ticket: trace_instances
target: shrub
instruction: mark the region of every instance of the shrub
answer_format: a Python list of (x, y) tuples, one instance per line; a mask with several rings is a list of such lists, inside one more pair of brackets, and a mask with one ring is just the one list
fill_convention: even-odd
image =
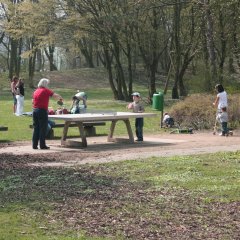
[[(190, 127), (196, 129), (196, 130), (211, 129), (214, 125), (216, 117), (216, 109), (212, 104), (215, 100), (215, 96), (207, 94), (194, 94), (177, 103), (173, 105), (169, 111), (171, 116), (174, 118), (175, 122), (179, 124), (182, 127)], [(228, 95), (229, 105), (228, 111), (229, 115), (229, 126), (235, 128), (239, 125), (240, 113), (240, 98), (236, 95)]]
[(239, 126), (240, 116), (240, 101), (239, 94), (233, 94), (235, 95), (230, 95), (229, 100), (228, 115), (229, 113), (229, 125), (233, 128), (235, 128)]

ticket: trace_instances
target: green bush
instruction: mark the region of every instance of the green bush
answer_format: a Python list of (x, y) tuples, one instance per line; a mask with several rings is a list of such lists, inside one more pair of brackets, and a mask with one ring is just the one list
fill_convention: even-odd
[[(195, 94), (188, 97), (172, 106), (169, 111), (170, 115), (174, 118), (175, 122), (182, 127), (189, 127), (193, 128), (197, 130), (210, 129), (214, 126), (216, 115), (216, 109), (212, 104), (215, 100), (215, 96), (207, 94)], [(235, 95), (228, 95), (229, 105), (228, 111), (229, 117), (229, 126), (233, 128), (238, 127), (239, 123), (240, 115), (240, 101), (239, 97), (235, 93)]]

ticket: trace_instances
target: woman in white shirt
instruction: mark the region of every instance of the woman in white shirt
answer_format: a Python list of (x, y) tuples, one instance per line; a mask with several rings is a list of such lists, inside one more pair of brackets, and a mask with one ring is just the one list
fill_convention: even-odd
[(221, 84), (217, 84), (215, 87), (215, 88), (218, 93), (214, 103), (212, 104), (215, 106), (217, 106), (218, 111), (221, 112), (221, 109), (224, 107), (228, 108), (228, 101), (227, 94), (222, 85)]
[(16, 95), (17, 103), (15, 115), (18, 116), (22, 115), (24, 111), (24, 84), (23, 79), (19, 79), (16, 85)]

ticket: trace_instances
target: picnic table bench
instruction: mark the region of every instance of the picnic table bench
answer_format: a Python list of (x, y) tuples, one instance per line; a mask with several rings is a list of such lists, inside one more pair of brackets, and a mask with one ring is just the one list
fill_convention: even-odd
[[(96, 136), (96, 130), (95, 126), (105, 126), (107, 122), (101, 121), (98, 122), (83, 122), (83, 125), (86, 136)], [(53, 128), (64, 128), (65, 123), (54, 123), (56, 124), (52, 126), (52, 130), (50, 135), (46, 137), (49, 139), (55, 138), (54, 137), (54, 132)], [(77, 127), (79, 126), (75, 123), (74, 122), (70, 123), (69, 127)], [(29, 125), (30, 128), (33, 128), (33, 124)]]
[(8, 131), (8, 127), (4, 126), (0, 126), (0, 131)]

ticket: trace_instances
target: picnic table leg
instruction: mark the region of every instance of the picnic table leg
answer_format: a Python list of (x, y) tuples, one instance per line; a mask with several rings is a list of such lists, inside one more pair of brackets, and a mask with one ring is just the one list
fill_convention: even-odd
[(114, 141), (113, 136), (113, 135), (115, 128), (117, 120), (113, 120), (111, 123), (110, 130), (110, 134), (109, 132), (107, 141), (110, 142)]
[[(132, 143), (134, 143), (134, 138), (133, 133), (131, 127), (131, 125), (129, 119), (125, 119), (123, 120), (126, 126), (129, 138), (129, 142)], [(110, 127), (110, 132), (108, 136), (108, 142), (112, 142), (114, 141), (113, 134), (115, 129), (116, 123), (119, 120), (113, 120)]]
[(129, 140), (132, 144), (134, 142), (134, 138), (131, 126), (129, 119), (125, 119), (127, 120), (123, 120), (126, 125), (129, 137)]
[(65, 145), (67, 137), (68, 130), (69, 126), (71, 123), (72, 122), (65, 122), (63, 130), (63, 134), (61, 140), (61, 145)]
[(86, 136), (84, 129), (83, 124), (82, 122), (76, 122), (77, 126), (78, 125), (80, 136), (82, 140), (82, 145), (83, 147), (87, 147), (87, 143)]

